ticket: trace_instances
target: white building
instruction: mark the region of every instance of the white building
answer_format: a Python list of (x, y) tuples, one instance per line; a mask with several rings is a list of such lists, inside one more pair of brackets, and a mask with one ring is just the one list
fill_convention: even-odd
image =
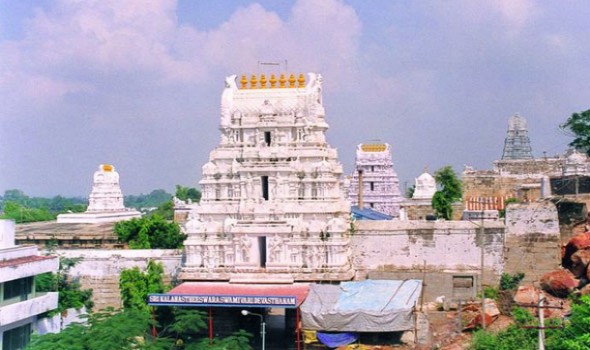
[[(358, 145), (356, 152), (355, 170), (351, 177), (350, 186), (348, 190), (348, 198), (351, 203), (359, 207), (367, 207), (394, 217), (399, 217), (400, 211), (400, 205), (403, 199), (399, 189), (399, 180), (393, 166), (390, 145), (386, 143), (368, 143)], [(362, 182), (362, 187), (358, 186)]]
[(115, 222), (127, 220), (141, 217), (141, 213), (133, 209), (125, 208), (124, 203), (124, 197), (121, 190), (119, 180), (119, 175), (114, 166), (109, 164), (101, 164), (93, 176), (93, 183), (91, 192), (89, 196), (89, 205), (85, 213), (71, 213), (58, 215), (57, 220), (58, 223), (92, 223)]
[(338, 160), (337, 151), (326, 142), (325, 133), (327, 128), (322, 101), (322, 76), (310, 72), (306, 79), (304, 75), (276, 78), (273, 74), (268, 81), (264, 75), (236, 81), (236, 75), (227, 77), (221, 100), (221, 143), (210, 153), (209, 160), (202, 168), (202, 178), (199, 184), (203, 194), (200, 204), (195, 204), (184, 229), (188, 235), (185, 245), (186, 260), (181, 275), (182, 280), (223, 280), (233, 282), (271, 282), (290, 283), (295, 281), (346, 280), (352, 277), (349, 246), (350, 210), (341, 182), (342, 166)]
[(30, 338), (31, 332), (36, 330), (39, 315), (57, 308), (58, 304), (58, 292), (42, 293), (36, 293), (34, 277), (45, 272), (57, 272), (59, 263), (57, 256), (40, 256), (36, 246), (16, 246), (14, 242), (15, 222), (10, 220), (0, 220), (0, 341), (1, 345), (0, 350), (11, 350), (24, 349)]

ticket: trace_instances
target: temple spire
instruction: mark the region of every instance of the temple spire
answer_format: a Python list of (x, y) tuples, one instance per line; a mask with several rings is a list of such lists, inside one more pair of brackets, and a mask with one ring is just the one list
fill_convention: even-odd
[(531, 145), (528, 133), (526, 120), (517, 113), (509, 119), (509, 124), (502, 157), (502, 160), (529, 159), (533, 158)]

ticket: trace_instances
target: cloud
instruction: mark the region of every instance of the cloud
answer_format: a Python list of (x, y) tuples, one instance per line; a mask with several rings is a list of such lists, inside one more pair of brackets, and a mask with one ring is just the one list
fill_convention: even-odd
[[(257, 61), (289, 61), (289, 70), (295, 72), (317, 71), (336, 76), (346, 69), (354, 76), (361, 24), (353, 8), (337, 0), (317, 1), (299, 0), (282, 17), (256, 3), (240, 8), (228, 8), (226, 21), (199, 31), (199, 23), (178, 23), (176, 2), (172, 0), (92, 0), (88, 1), (58, 0), (31, 12), (30, 18), (22, 20), (23, 30), (8, 40), (0, 41), (0, 104), (3, 110), (0, 117), (8, 126), (0, 131), (0, 138), (5, 146), (1, 158), (8, 170), (2, 174), (4, 186), (17, 186), (27, 190), (27, 182), (39, 192), (86, 193), (87, 189), (73, 189), (71, 181), (53, 189), (39, 189), (41, 181), (22, 176), (29, 169), (46, 169), (46, 176), (57, 180), (61, 177), (59, 169), (94, 169), (99, 162), (115, 162), (122, 170), (131, 163), (136, 181), (135, 193), (157, 182), (182, 183), (179, 177), (194, 179), (196, 172), (187, 173), (190, 168), (179, 164), (201, 164), (206, 160), (206, 150), (195, 159), (195, 149), (210, 149), (218, 139), (211, 131), (217, 127), (218, 99), (224, 75), (257, 73)], [(178, 169), (154, 179), (144, 179), (140, 174), (152, 174), (154, 168)], [(332, 78), (327, 80), (334, 90), (347, 88)], [(83, 173), (78, 182), (85, 185)]]
[(489, 2), (493, 9), (499, 13), (506, 24), (513, 30), (519, 30), (530, 24), (532, 20), (540, 14), (540, 6), (536, 4), (534, 0), (495, 0)]
[[(100, 75), (114, 79), (120, 77), (152, 81), (157, 84), (189, 83), (204, 79), (210, 70), (221, 71), (239, 70), (254, 72), (258, 60), (288, 60), (299, 68), (329, 70), (334, 65), (341, 69), (344, 64), (352, 68), (357, 52), (356, 44), (360, 30), (360, 23), (352, 8), (337, 1), (324, 1), (320, 3), (304, 0), (296, 3), (289, 18), (285, 22), (275, 13), (266, 10), (256, 3), (236, 10), (222, 25), (208, 32), (200, 32), (189, 26), (178, 24), (175, 14), (177, 4), (170, 0), (148, 1), (137, 0), (121, 1), (87, 1), (61, 0), (48, 10), (37, 9), (34, 16), (28, 23), (24, 40), (1, 44), (0, 53), (12, 57), (0, 74), (8, 79), (3, 83), (12, 87), (25, 84), (22, 91), (33, 97), (55, 98), (74, 92), (87, 92), (93, 90), (91, 86)], [(30, 91), (26, 85), (35, 85), (41, 82), (39, 91)]]

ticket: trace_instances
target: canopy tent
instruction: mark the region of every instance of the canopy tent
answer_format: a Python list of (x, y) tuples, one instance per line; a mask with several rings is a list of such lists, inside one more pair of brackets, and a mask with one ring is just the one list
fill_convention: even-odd
[(300, 307), (302, 319), (303, 328), (313, 330), (343, 332), (387, 332), (402, 331), (414, 329), (414, 315), (413, 311), (421, 292), (422, 280), (367, 280), (358, 282), (343, 282), (339, 285), (325, 285), (317, 284), (311, 285), (308, 296)]

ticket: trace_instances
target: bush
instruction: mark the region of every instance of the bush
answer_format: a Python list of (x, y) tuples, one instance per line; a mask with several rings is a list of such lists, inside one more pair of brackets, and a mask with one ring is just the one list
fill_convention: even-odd
[(175, 249), (182, 248), (186, 235), (182, 234), (179, 225), (173, 222), (170, 222), (157, 215), (147, 217), (130, 219), (132, 220), (118, 222), (115, 226), (115, 231), (120, 241), (127, 243), (131, 249)]

